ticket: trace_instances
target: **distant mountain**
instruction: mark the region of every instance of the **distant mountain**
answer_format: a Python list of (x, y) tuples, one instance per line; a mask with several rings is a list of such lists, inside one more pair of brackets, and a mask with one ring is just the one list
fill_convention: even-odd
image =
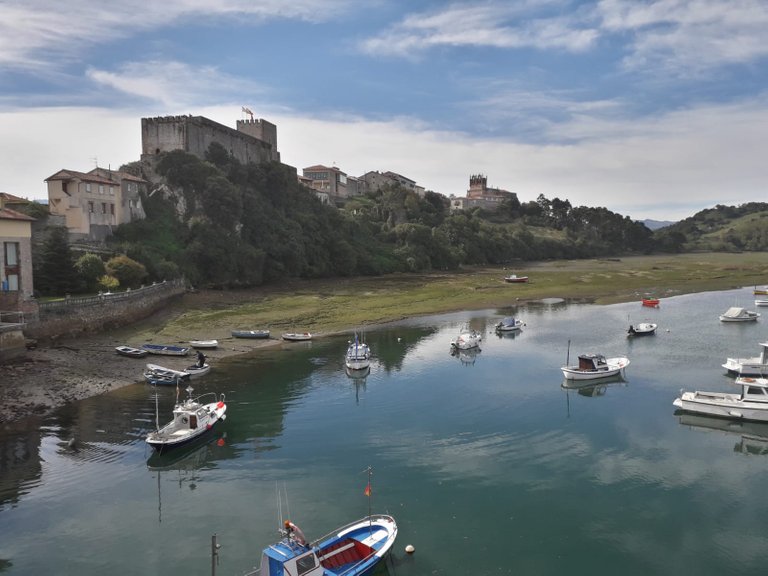
[(655, 230), (669, 226), (676, 223), (675, 221), (660, 221), (651, 219), (647, 219), (642, 221), (645, 226), (651, 230)]

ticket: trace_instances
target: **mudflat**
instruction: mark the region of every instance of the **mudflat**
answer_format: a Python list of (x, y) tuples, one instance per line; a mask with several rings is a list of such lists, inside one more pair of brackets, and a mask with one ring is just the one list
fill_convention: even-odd
[[(142, 381), (142, 369), (147, 360), (117, 356), (114, 348), (120, 345), (139, 346), (144, 343), (186, 344), (191, 340), (219, 339), (219, 348), (203, 351), (212, 363), (278, 343), (282, 332), (311, 331), (314, 338), (363, 329), (416, 316), (463, 310), (503, 307), (511, 304), (552, 297), (605, 304), (630, 301), (652, 296), (662, 299), (681, 294), (768, 284), (768, 253), (705, 253), (697, 254), (640, 256), (621, 258), (527, 262), (501, 267), (464, 269), (459, 271), (286, 282), (252, 290), (193, 290), (169, 303), (167, 307), (148, 319), (118, 330), (41, 343), (36, 348), (0, 368), (0, 423), (9, 423), (47, 413), (64, 404)], [(236, 329), (270, 329), (272, 338), (265, 340), (234, 339), (230, 332)], [(178, 358), (162, 357), (156, 363), (180, 370), (194, 362), (194, 356)], [(531, 277), (528, 283), (510, 284), (502, 279), (512, 273)]]

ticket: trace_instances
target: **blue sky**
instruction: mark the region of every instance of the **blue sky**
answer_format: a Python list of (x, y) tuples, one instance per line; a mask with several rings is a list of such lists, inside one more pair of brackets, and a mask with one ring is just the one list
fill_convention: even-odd
[(523, 202), (540, 195), (569, 200), (573, 205), (602, 206), (633, 218), (680, 219), (713, 205), (766, 201), (768, 114), (768, 3), (764, 0), (543, 0), (450, 2), (422, 0), (226, 0), (102, 1), (0, 0), (0, 190), (29, 198), (46, 198), (44, 179), (62, 168), (87, 171), (96, 164), (115, 167), (140, 158), (142, 117), (181, 114), (202, 115), (234, 128), (244, 106), (278, 126), (278, 146), (284, 162), (300, 169), (315, 164), (335, 165), (353, 177), (374, 170), (397, 172), (436, 192), (464, 196), (470, 174), (486, 174), (490, 185), (516, 192)]

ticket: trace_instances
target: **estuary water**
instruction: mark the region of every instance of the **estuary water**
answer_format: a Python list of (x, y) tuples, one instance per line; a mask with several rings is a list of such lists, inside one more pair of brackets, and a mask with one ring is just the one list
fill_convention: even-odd
[[(280, 346), (217, 363), (209, 375), (194, 382), (195, 393), (225, 392), (229, 417), (208, 441), (158, 459), (146, 446), (143, 438), (155, 425), (155, 392), (162, 424), (169, 419), (177, 391), (138, 384), (68, 406), (40, 423), (22, 422), (0, 433), (0, 573), (15, 575), (211, 575), (211, 540), (215, 533), (220, 545), (216, 574), (239, 576), (258, 565), (262, 548), (276, 539), (280, 518), (291, 518), (311, 540), (372, 511), (394, 515), (400, 530), (391, 558), (376, 573), (401, 576), (522, 574), (527, 575), (597, 574), (764, 575), (768, 565), (768, 426), (678, 415), (671, 403), (682, 389), (731, 390), (733, 381), (721, 367), (727, 356), (755, 356), (768, 336), (768, 314), (751, 324), (720, 324), (718, 315), (734, 304), (754, 309), (751, 288), (664, 298), (659, 309), (644, 308), (637, 302), (605, 306), (544, 301), (497, 309), (420, 318), (364, 332), (375, 357), (369, 374), (361, 378), (348, 378), (342, 362), (349, 335)], [(577, 390), (564, 388), (560, 366), (586, 352), (631, 358), (624, 379)], [(448, 345), (464, 324), (484, 333), (480, 353), (451, 356)], [(492, 327), (504, 315), (515, 315), (526, 323), (521, 333), (498, 338)], [(627, 339), (628, 323), (657, 322), (657, 335)], [(373, 471), (371, 497), (364, 495), (369, 465)], [(137, 381), (144, 363), (137, 359)]]

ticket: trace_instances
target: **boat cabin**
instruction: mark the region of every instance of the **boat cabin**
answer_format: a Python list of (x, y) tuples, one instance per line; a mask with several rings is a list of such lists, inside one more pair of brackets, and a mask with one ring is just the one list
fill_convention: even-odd
[(364, 561), (372, 557), (375, 553), (374, 549), (359, 541), (349, 538), (334, 542), (330, 545), (317, 550), (302, 544), (291, 538), (284, 538), (279, 542), (268, 547), (263, 551), (259, 575), (264, 576), (322, 576), (326, 568), (335, 572), (343, 573)]
[(740, 384), (742, 388), (741, 400), (751, 402), (768, 403), (768, 379), (764, 378), (755, 378), (739, 377), (735, 383)]
[(584, 354), (579, 356), (579, 362), (578, 369), (584, 371), (591, 371), (608, 370), (608, 365), (604, 355), (594, 354)]

